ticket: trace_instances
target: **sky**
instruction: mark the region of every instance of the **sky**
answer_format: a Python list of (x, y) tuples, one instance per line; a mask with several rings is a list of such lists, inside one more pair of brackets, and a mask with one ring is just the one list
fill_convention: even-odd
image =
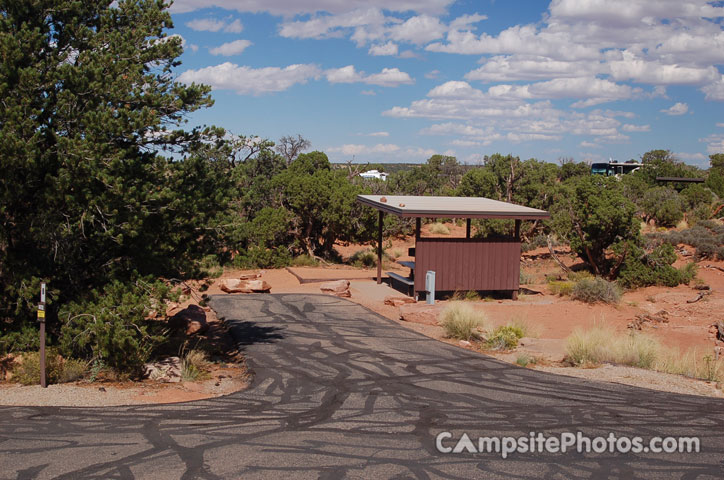
[(463, 163), (480, 164), (484, 155), (499, 153), (554, 162), (564, 158), (587, 162), (637, 159), (651, 149), (668, 149), (686, 163), (708, 168), (710, 154), (724, 152), (724, 1), (672, 0), (331, 0), (178, 0), (170, 7), (175, 28), (168, 33), (181, 36), (185, 51), (176, 71), (178, 82), (210, 84), (216, 105), (190, 115), (189, 125), (218, 125), (233, 134), (276, 140), (285, 135), (301, 135), (335, 162), (423, 162), (433, 154), (455, 155)]

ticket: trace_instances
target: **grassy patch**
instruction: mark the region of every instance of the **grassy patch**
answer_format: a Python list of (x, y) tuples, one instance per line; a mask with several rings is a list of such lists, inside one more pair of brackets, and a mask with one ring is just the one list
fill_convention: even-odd
[(301, 267), (306, 266), (319, 266), (319, 261), (315, 258), (309, 255), (301, 255), (293, 258), (290, 263), (293, 266)]
[(538, 360), (535, 356), (531, 356), (527, 354), (524, 353), (519, 355), (516, 358), (516, 364), (522, 367), (526, 367), (530, 365), (534, 365), (538, 363)]
[(644, 333), (632, 332), (625, 334), (617, 334), (611, 327), (597, 326), (588, 330), (577, 329), (567, 338), (566, 351), (566, 362), (574, 366), (591, 367), (606, 363), (631, 366), (690, 377), (710, 381), (721, 381), (724, 377), (724, 359), (715, 360), (711, 354), (705, 354), (695, 349), (683, 353), (663, 347), (655, 338)]
[[(75, 381), (83, 377), (86, 371), (86, 363), (79, 360), (73, 359), (65, 359), (59, 355), (57, 349), (49, 347), (46, 351), (46, 378), (49, 384), (65, 383)], [(40, 356), (38, 352), (26, 352), (22, 354), (22, 364), (16, 366), (13, 371), (13, 380), (24, 385), (32, 385), (40, 383)]]
[(429, 231), (431, 234), (444, 235), (449, 235), (450, 231), (448, 227), (440, 222), (437, 222), (430, 225)]
[(575, 283), (571, 281), (567, 280), (548, 280), (548, 287), (551, 294), (561, 296), (570, 296), (573, 290)]
[(191, 350), (182, 358), (181, 373), (182, 381), (194, 381), (203, 379), (208, 376), (208, 372), (210, 365), (207, 354), (205, 352), (198, 350)]
[(481, 296), (477, 292), (473, 290), (467, 291), (455, 291), (450, 300), (457, 301), (477, 301), (481, 300)]
[(440, 324), (444, 329), (446, 337), (450, 338), (466, 340), (479, 339), (481, 335), (480, 331), (485, 330), (487, 322), (487, 318), (483, 312), (476, 310), (470, 305), (460, 301), (455, 301), (446, 306), (440, 314), (441, 319)]

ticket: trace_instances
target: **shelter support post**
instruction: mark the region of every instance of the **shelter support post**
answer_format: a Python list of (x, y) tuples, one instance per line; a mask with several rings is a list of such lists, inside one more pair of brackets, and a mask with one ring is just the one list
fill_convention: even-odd
[(472, 219), (468, 218), (466, 220), (466, 238), (471, 238), (471, 220)]
[(415, 238), (417, 240), (419, 240), (421, 235), (421, 218), (419, 217), (416, 218)]
[(520, 233), (521, 221), (520, 219), (516, 219), (515, 222), (515, 235), (514, 233), (515, 240), (520, 241)]
[(383, 227), (383, 216), (384, 214), (380, 209), (378, 217), (378, 227), (377, 250), (377, 284), (381, 284), (382, 280), (382, 259)]

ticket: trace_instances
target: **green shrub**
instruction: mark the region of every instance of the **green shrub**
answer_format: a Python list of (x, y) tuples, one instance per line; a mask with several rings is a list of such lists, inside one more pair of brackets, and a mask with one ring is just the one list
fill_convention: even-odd
[(690, 263), (679, 269), (672, 266), (677, 257), (674, 248), (670, 243), (664, 243), (654, 248), (651, 253), (646, 254), (643, 250), (634, 246), (624, 262), (618, 276), (618, 284), (624, 288), (633, 288), (656, 285), (660, 285), (672, 287), (682, 284), (687, 284), (696, 276), (696, 264)]
[(437, 222), (430, 225), (429, 231), (431, 234), (444, 235), (449, 235), (450, 231), (448, 227), (440, 222)]
[(153, 315), (160, 316), (165, 314), (165, 304), (163, 300), (169, 295), (169, 289), (160, 282), (153, 283), (140, 279), (132, 283), (122, 283), (117, 281), (107, 284), (103, 291), (93, 290), (85, 301), (71, 303), (60, 309), (59, 318), (62, 323), (60, 338), (61, 351), (67, 356), (93, 361), (100, 361), (119, 372), (137, 374), (152, 352), (163, 340), (163, 336), (157, 333), (159, 323), (146, 320)]
[(303, 266), (319, 266), (319, 261), (311, 255), (304, 254), (293, 258), (291, 261), (291, 265), (300, 267)]
[[(547, 247), (547, 236), (543, 234), (539, 234), (529, 240), (529, 241), (521, 243), (521, 251), (526, 252), (542, 247)], [(552, 245), (556, 246), (558, 242), (552, 241)]]
[(517, 347), (518, 340), (524, 336), (523, 330), (519, 327), (511, 325), (506, 325), (504, 326), (499, 326), (493, 330), (486, 340), (486, 346), (493, 350), (509, 350)]
[(572, 293), (575, 283), (571, 281), (549, 280), (548, 285), (549, 290), (551, 294), (555, 295), (564, 296), (568, 296)]
[[(80, 378), (84, 375), (86, 368), (86, 364), (81, 361), (73, 359), (63, 359), (59, 354), (57, 348), (47, 348), (45, 365), (46, 371), (46, 379), (49, 384), (65, 383), (74, 381)], [(13, 371), (13, 379), (19, 383), (26, 385), (40, 384), (40, 354), (37, 352), (24, 352), (22, 355), (22, 364), (17, 365)]]
[(466, 340), (476, 339), (480, 338), (480, 330), (485, 328), (487, 321), (485, 314), (476, 310), (469, 304), (455, 300), (445, 307), (441, 313), (440, 325), (444, 328), (446, 337), (450, 338)]
[(33, 327), (25, 324), (20, 330), (15, 331), (11, 331), (0, 336), (0, 357), (8, 353), (38, 350), (39, 348), (39, 335), (38, 330)]
[(522, 367), (525, 367), (532, 364), (534, 365), (538, 363), (538, 359), (534, 356), (531, 356), (527, 354), (524, 353), (519, 355), (516, 358), (516, 364)]
[(349, 263), (356, 267), (361, 268), (371, 268), (377, 265), (377, 256), (374, 251), (368, 250), (361, 250), (354, 253), (349, 259)]
[(599, 303), (615, 304), (620, 301), (621, 293), (617, 284), (606, 280), (600, 277), (590, 279), (584, 279), (576, 283), (573, 288), (571, 294), (571, 299), (582, 301), (586, 303)]
[(646, 220), (653, 219), (658, 225), (665, 226), (674, 226), (682, 219), (685, 208), (684, 202), (675, 190), (667, 187), (656, 187), (647, 190), (644, 194), (640, 202)]

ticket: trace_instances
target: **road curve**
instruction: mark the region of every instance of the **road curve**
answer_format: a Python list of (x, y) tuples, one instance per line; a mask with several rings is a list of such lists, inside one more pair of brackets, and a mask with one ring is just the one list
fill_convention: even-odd
[[(81, 479), (122, 478), (186, 478), (229, 479), (280, 478), (473, 478), (709, 478), (724, 478), (724, 401), (652, 391), (627, 386), (589, 382), (523, 369), (424, 337), (349, 301), (322, 295), (277, 294), (212, 296), (211, 307), (230, 324), (232, 333), (246, 353), (254, 378), (250, 389), (222, 398), (172, 405), (99, 408), (0, 407), (0, 478), (58, 478)], [(581, 453), (514, 453), (505, 459), (494, 453), (438, 453), (434, 440), (440, 432), (452, 432), (444, 446), (452, 447), (464, 432), (477, 443), (479, 436), (527, 437), (531, 431), (553, 437), (565, 432), (580, 432), (586, 436), (695, 436), (700, 438), (702, 453), (661, 454)]]

